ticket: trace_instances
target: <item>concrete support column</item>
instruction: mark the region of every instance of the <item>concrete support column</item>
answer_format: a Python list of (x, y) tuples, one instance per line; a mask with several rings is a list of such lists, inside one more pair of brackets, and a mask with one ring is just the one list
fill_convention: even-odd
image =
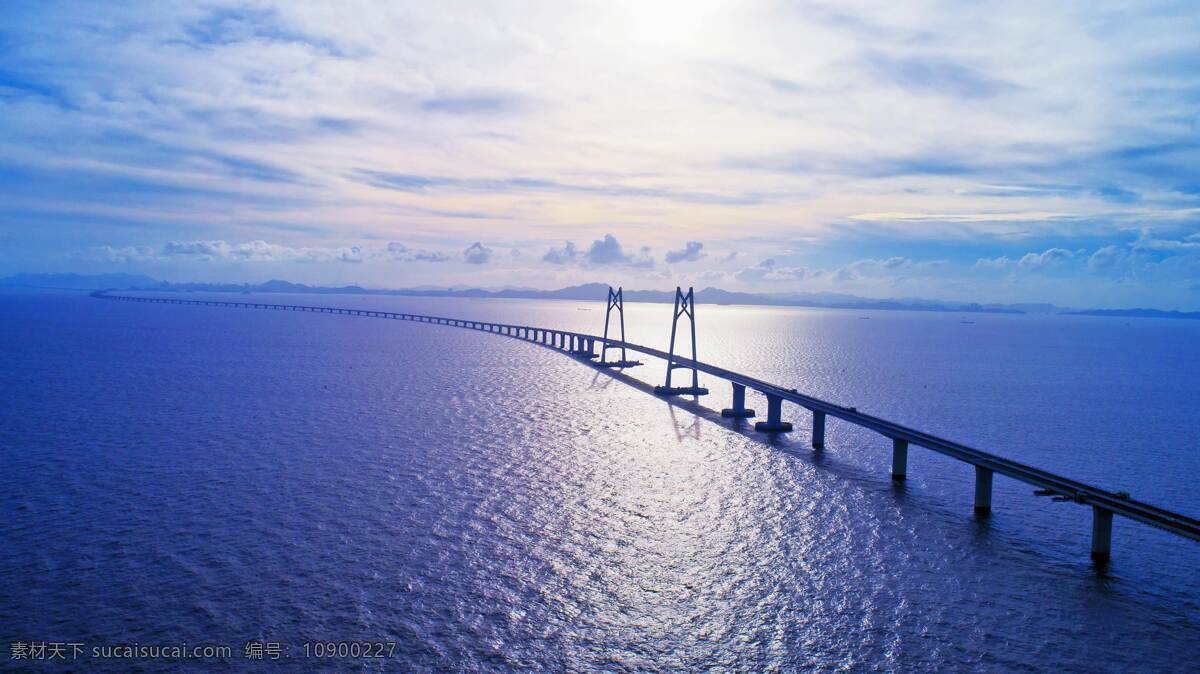
[(826, 412), (813, 410), (812, 440), (811, 443), (813, 448), (820, 449), (824, 447), (825, 432)]
[(976, 465), (975, 468), (976, 477), (975, 490), (974, 509), (977, 514), (985, 514), (990, 513), (992, 500), (993, 470)]
[(755, 416), (754, 410), (745, 408), (745, 386), (737, 383), (732, 383), (732, 403), (730, 408), (723, 409), (721, 413), (723, 417), (742, 418), (749, 418)]
[(893, 438), (893, 452), (891, 478), (896, 481), (904, 481), (906, 478), (907, 467), (908, 443), (906, 440), (897, 439)]
[(768, 405), (768, 417), (766, 421), (756, 422), (755, 429), (759, 431), (774, 433), (787, 432), (792, 430), (792, 425), (788, 422), (783, 422), (781, 418), (782, 402), (782, 398), (771, 394), (766, 394)]
[(1093, 522), (1091, 555), (1094, 560), (1101, 562), (1109, 561), (1111, 553), (1113, 512), (1093, 505)]

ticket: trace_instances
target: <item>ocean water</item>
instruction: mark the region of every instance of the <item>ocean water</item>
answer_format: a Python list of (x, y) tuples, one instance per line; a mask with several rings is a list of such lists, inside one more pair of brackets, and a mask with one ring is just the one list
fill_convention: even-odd
[[(92, 647), (117, 644), (227, 645), (233, 655), (218, 660), (76, 660), (73, 669), (240, 671), (246, 642), (279, 643), (293, 668), (335, 671), (579, 670), (584, 671), (771, 670), (1196, 671), (1200, 655), (1200, 545), (1117, 518), (1112, 564), (1100, 575), (1089, 560), (1090, 509), (1034, 497), (1030, 487), (996, 476), (993, 516), (978, 520), (971, 511), (972, 468), (912, 447), (906, 485), (890, 482), (888, 440), (831, 419), (824, 452), (807, 447), (808, 415), (784, 408), (800, 432), (771, 440), (711, 411), (729, 405), (729, 385), (702, 376), (712, 395), (671, 405), (645, 390), (664, 376), (661, 361), (619, 374), (602, 372), (542, 346), (455, 328), (369, 318), (102, 301), (75, 294), (0, 294), (0, 667), (21, 668), (6, 652), (13, 642), (70, 642)], [(843, 311), (699, 306), (699, 358), (1195, 516), (1200, 512), (1200, 321)], [(271, 295), (269, 301), (415, 312), (600, 332), (604, 303)], [(670, 306), (629, 304), (628, 340), (665, 348), (670, 326)], [(313, 643), (381, 642), (389, 658), (315, 658)]]

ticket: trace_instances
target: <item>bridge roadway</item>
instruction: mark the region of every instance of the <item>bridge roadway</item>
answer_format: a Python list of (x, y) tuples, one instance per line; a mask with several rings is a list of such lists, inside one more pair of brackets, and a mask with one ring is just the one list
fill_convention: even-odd
[(733, 383), (735, 408), (730, 416), (753, 416), (753, 411), (744, 409), (744, 389), (750, 387), (768, 398), (770, 423), (779, 424), (780, 402), (786, 401), (807, 409), (813, 414), (813, 446), (823, 446), (825, 417), (831, 416), (876, 432), (893, 440), (892, 478), (903, 481), (906, 473), (907, 447), (914, 444), (976, 466), (975, 509), (982, 514), (991, 510), (992, 474), (997, 473), (1037, 487), (1037, 494), (1091, 506), (1093, 511), (1092, 557), (1100, 562), (1106, 561), (1110, 556), (1112, 516), (1119, 515), (1200, 542), (1200, 521), (1156, 506), (923, 432), (868, 414), (821, 400), (784, 387), (709, 364), (633, 343), (582, 333), (546, 328), (385, 311), (297, 305), (116, 295), (100, 291), (92, 294), (98, 298), (125, 301), (277, 310), (337, 314), (394, 319), (459, 327), (515, 337), (590, 359), (597, 357), (595, 349), (597, 342), (658, 358), (678, 367), (697, 370)]

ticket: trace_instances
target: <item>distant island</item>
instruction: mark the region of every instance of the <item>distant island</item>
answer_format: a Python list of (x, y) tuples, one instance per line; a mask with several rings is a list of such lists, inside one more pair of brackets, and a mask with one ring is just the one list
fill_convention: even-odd
[[(0, 278), (0, 286), (73, 290), (118, 290), (172, 292), (268, 293), (386, 295), (394, 296), (603, 301), (609, 287), (598, 282), (551, 290), (520, 288), (423, 287), (404, 289), (372, 289), (353, 285), (337, 287), (313, 286), (280, 280), (272, 280), (257, 284), (209, 283), (171, 283), (142, 275), (120, 274), (81, 275), (77, 274), (40, 274), (27, 273)], [(955, 302), (914, 298), (875, 299), (835, 293), (782, 293), (768, 294), (737, 292), (710, 287), (696, 292), (696, 302), (706, 304), (785, 306), (840, 309), (1015, 314), (1037, 313), (1113, 317), (1141, 317), (1187, 319), (1200, 319), (1200, 313), (1138, 308), (1077, 310), (1048, 304), (988, 304)], [(674, 292), (654, 290), (624, 290), (624, 298), (630, 302), (672, 303)]]
[(1119, 317), (1175, 318), (1180, 319), (1200, 319), (1200, 312), (1191, 312), (1169, 311), (1154, 309), (1136, 308), (1134, 309), (1100, 309), (1069, 311), (1063, 312), (1073, 315)]

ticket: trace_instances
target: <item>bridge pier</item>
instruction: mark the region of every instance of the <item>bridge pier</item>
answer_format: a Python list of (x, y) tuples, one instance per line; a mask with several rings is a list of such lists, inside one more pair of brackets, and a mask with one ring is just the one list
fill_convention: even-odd
[(590, 359), (595, 357), (594, 348), (594, 340), (587, 337), (579, 336), (575, 338), (575, 347), (571, 352), (578, 356), (585, 357)]
[(745, 392), (746, 388), (743, 384), (733, 383), (732, 404), (730, 408), (723, 409), (721, 413), (723, 417), (740, 418), (750, 418), (755, 416), (755, 411), (745, 407)]
[(1111, 555), (1112, 529), (1113, 512), (1097, 506), (1093, 506), (1093, 521), (1091, 555), (1092, 559), (1098, 562), (1105, 562), (1109, 560)]
[(984, 515), (990, 513), (992, 499), (993, 473), (991, 469), (976, 465), (975, 468), (976, 478), (974, 504), (974, 510), (977, 514)]
[(767, 420), (755, 423), (755, 430), (763, 432), (774, 433), (790, 432), (793, 428), (791, 423), (782, 421), (781, 417), (782, 403), (782, 398), (778, 396), (770, 394), (765, 394), (768, 402), (768, 411)]
[(825, 412), (813, 410), (812, 438), (811, 443), (812, 447), (816, 449), (822, 449), (824, 445), (826, 416)]
[(909, 441), (893, 438), (893, 448), (891, 478), (895, 481), (904, 481), (906, 478), (908, 447)]

